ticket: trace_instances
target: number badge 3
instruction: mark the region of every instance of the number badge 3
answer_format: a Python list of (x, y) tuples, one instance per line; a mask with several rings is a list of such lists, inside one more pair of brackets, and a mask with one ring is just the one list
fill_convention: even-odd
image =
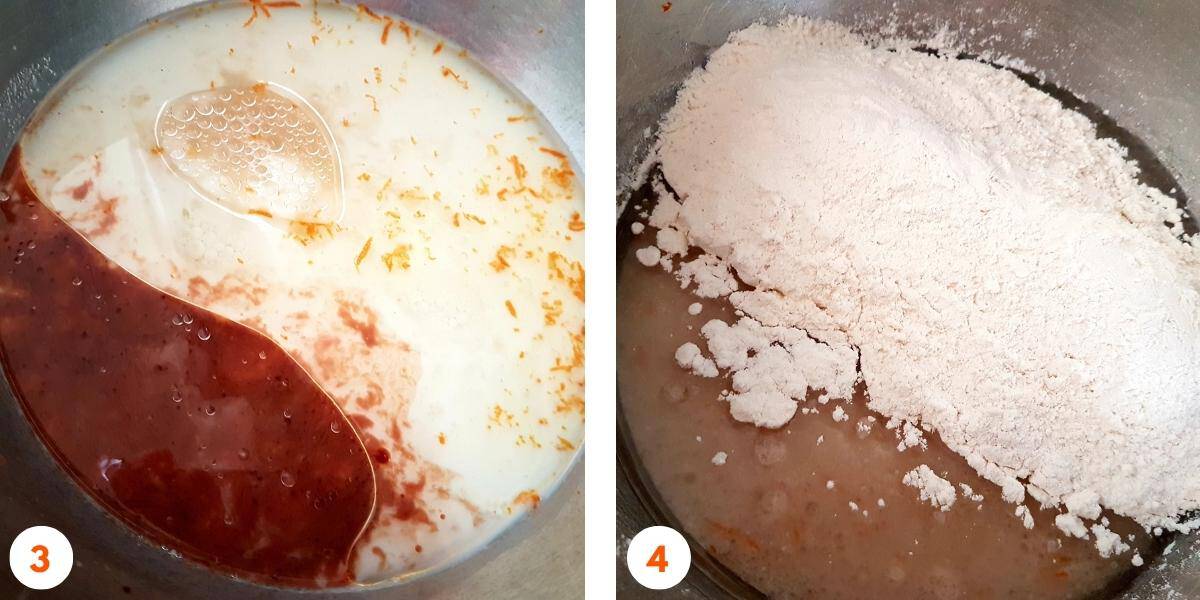
[(10, 568), (13, 574), (21, 584), (31, 589), (44, 590), (53, 588), (64, 582), (71, 570), (74, 562), (72, 547), (66, 537), (55, 528), (46, 526), (35, 526), (22, 531), (14, 540), (10, 548)]

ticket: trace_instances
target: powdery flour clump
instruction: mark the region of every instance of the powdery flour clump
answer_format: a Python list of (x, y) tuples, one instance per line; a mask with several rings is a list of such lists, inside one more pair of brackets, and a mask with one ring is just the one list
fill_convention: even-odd
[[(740, 312), (737, 322), (711, 320), (702, 330), (712, 362), (733, 379), (727, 397), (734, 418), (772, 429), (788, 423), (809, 388), (848, 401), (859, 378), (868, 387), (870, 408), (888, 417), (904, 448), (924, 444), (919, 430), (935, 432), (985, 478), (1001, 486), (1004, 500), (1024, 506), (1027, 497), (1062, 508), (1059, 526), (1113, 553), (1123, 550), (1104, 529), (1088, 529), (1106, 507), (1149, 528), (1189, 531), (1180, 516), (1200, 504), (1200, 333), (1198, 252), (1180, 239), (1182, 215), (1171, 198), (1136, 182), (1137, 169), (1115, 142), (1098, 139), (1090, 121), (1004, 71), (971, 61), (947, 59), (898, 47), (880, 48), (836, 25), (793, 18), (777, 26), (756, 25), (734, 34), (685, 84), (663, 122), (653, 155), (677, 196), (656, 180), (659, 202), (647, 222), (660, 231), (643, 262), (666, 265), (701, 297), (724, 297)], [(679, 362), (705, 372), (704, 355), (688, 347)], [(933, 480), (919, 470), (907, 476), (925, 491)], [(938, 485), (940, 506), (949, 506), (955, 488)], [(1018, 508), (1016, 516), (1031, 525), (1029, 512)]]
[(928, 465), (921, 465), (903, 475), (902, 484), (918, 489), (921, 501), (926, 501), (942, 511), (948, 511), (953, 505), (956, 500), (956, 493), (952, 483), (936, 474)]

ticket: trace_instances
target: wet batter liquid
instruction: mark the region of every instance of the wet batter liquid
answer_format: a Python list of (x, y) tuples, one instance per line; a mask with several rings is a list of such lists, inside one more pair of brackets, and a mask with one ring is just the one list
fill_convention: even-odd
[(352, 429), (362, 438), (375, 472), (376, 510), (349, 554), (350, 582), (372, 583), (451, 565), (487, 544), (553, 490), (579, 451), (583, 433), (583, 251), (582, 190), (561, 143), (531, 105), (450, 40), (401, 18), (347, 2), (204, 3), (152, 21), (85, 62), (47, 96), (20, 138), (22, 166), (38, 199), (112, 263), (154, 288), (266, 335), (302, 367), (349, 417), (339, 436)]
[[(927, 449), (913, 448), (898, 453), (895, 432), (884, 428), (885, 418), (868, 410), (861, 385), (852, 403), (839, 403), (850, 418), (838, 423), (830, 417), (835, 404), (820, 405), (811, 389), (804, 407), (819, 409), (819, 414), (799, 414), (780, 430), (765, 430), (734, 421), (719, 394), (730, 386), (727, 378), (701, 378), (685, 371), (674, 362), (675, 349), (687, 342), (705, 345), (698, 330), (711, 319), (734, 320), (733, 312), (725, 303), (697, 298), (661, 269), (642, 266), (630, 250), (622, 260), (617, 302), (619, 395), (634, 451), (668, 511), (695, 540), (743, 580), (772, 598), (1109, 598), (1136, 574), (1128, 555), (1101, 559), (1092, 542), (1067, 537), (1053, 525), (1056, 510), (1040, 510), (1031, 502), (1035, 528), (1026, 529), (995, 485), (980, 478), (962, 457), (949, 450), (931, 433)], [(951, 482), (967, 484), (984, 499), (978, 503), (962, 496), (945, 513), (920, 500), (916, 489), (900, 483), (905, 473), (923, 464)], [(1110, 515), (1112, 529), (1149, 561), (1155, 542), (1132, 521)], [(629, 248), (637, 248), (653, 240), (654, 230), (648, 227)], [(718, 451), (728, 454), (725, 465), (715, 466), (711, 460)], [(702, 313), (690, 315), (687, 307), (700, 300)]]

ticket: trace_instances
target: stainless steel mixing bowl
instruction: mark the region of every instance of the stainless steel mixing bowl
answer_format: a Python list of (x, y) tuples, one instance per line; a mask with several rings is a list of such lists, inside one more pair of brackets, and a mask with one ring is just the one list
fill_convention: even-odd
[[(1024, 60), (1027, 67), (1099, 108), (1122, 128), (1163, 164), (1186, 193), (1200, 193), (1200, 19), (1200, 4), (1191, 0), (1119, 1), (1061, 0), (791, 0), (675, 1), (667, 8), (661, 0), (619, 0), (617, 15), (617, 155), (619, 189), (630, 184), (630, 176), (643, 158), (659, 118), (670, 107), (680, 84), (730, 33), (758, 21), (773, 22), (791, 13), (826, 19), (867, 31), (888, 31), (913, 39), (922, 39), (944, 27), (968, 54), (997, 53)], [(1132, 600), (1200, 598), (1200, 543), (1195, 535), (1178, 539), (1169, 553), (1153, 563), (1121, 597)], [(643, 479), (619, 411), (618, 540), (627, 540), (644, 527), (673, 520)], [(757, 594), (694, 545), (693, 571), (672, 593), (675, 597), (718, 598), (731, 594), (752, 597)], [(618, 557), (618, 594), (635, 599), (650, 594), (631, 580), (622, 557)]]
[[(296, 596), (332, 595), (371, 598), (443, 597), (538, 598), (582, 597), (583, 586), (583, 540), (582, 456), (578, 456), (566, 477), (540, 507), (488, 546), (448, 567), (381, 584), (314, 593), (273, 589), (220, 576), (151, 545), (102, 510), (66, 476), (34, 434), (5, 381), (0, 384), (0, 541), (5, 549), (21, 530), (33, 525), (50, 525), (62, 531), (73, 544), (76, 565), (67, 580), (51, 592), (39, 592), (37, 597), (88, 598), (286, 598)], [(464, 46), (475, 58), (530, 99), (561, 137), (579, 165), (583, 158), (583, 0), (551, 0), (499, 3), (476, 0), (365, 0), (360, 3), (398, 15), (430, 28)], [(6, 156), (39, 100), (82, 59), (146, 21), (193, 3), (189, 0), (5, 0), (0, 3), (0, 154)], [(5, 568), (0, 580), (0, 598), (32, 596)]]

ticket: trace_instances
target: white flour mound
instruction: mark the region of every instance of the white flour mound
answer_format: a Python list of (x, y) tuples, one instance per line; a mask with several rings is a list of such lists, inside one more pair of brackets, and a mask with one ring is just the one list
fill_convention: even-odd
[[(1200, 507), (1200, 342), (1198, 251), (1180, 241), (1181, 215), (1172, 199), (1135, 181), (1137, 170), (1117, 144), (1097, 138), (1092, 123), (1006, 72), (975, 62), (941, 58), (901, 48), (877, 49), (839, 26), (792, 18), (777, 26), (753, 26), (735, 34), (686, 83), (662, 125), (655, 153), (680, 202), (663, 193), (649, 224), (670, 232), (658, 236), (664, 261), (677, 258), (682, 285), (697, 284), (701, 296), (725, 295), (743, 317), (734, 324), (713, 320), (702, 329), (714, 362), (734, 378), (729, 398), (735, 418), (775, 428), (789, 421), (808, 386), (847, 399), (857, 375), (867, 384), (871, 408), (899, 422), (935, 432), (983, 476), (1001, 486), (1005, 500), (1020, 504), (1028, 494), (1043, 504), (1062, 506), (1071, 519), (1097, 520), (1103, 506), (1149, 527), (1187, 531), (1180, 514)], [(684, 263), (681, 246), (697, 247), (703, 254)], [(734, 274), (751, 289), (737, 292)]]

